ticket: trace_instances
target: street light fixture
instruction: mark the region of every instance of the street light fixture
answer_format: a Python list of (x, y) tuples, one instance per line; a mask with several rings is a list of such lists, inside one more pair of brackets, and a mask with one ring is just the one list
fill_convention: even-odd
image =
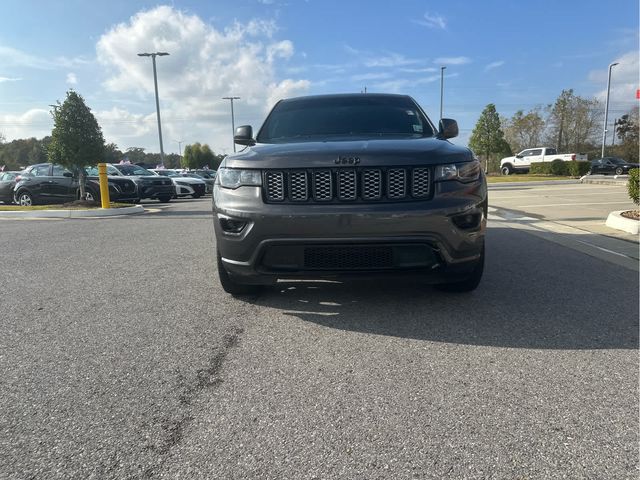
[[(603, 129), (603, 138), (602, 143), (601, 158), (604, 158), (606, 138), (607, 132), (608, 112), (609, 104), (610, 86), (612, 70), (613, 67), (619, 64), (618, 62), (614, 62), (609, 65), (608, 70), (607, 93), (606, 97), (605, 110), (604, 124)], [(614, 130), (614, 136), (615, 134), (615, 128)]]
[(232, 131), (232, 136), (233, 148), (234, 154), (236, 151), (235, 140), (234, 142), (233, 138), (235, 135), (234, 108), (233, 105), (234, 100), (240, 99), (240, 97), (236, 96), (229, 96), (227, 97), (222, 97), (222, 99), (225, 99), (230, 100), (231, 108)]
[(440, 67), (441, 71), (441, 85), (440, 100), (440, 119), (444, 118), (443, 117), (443, 97), (444, 77), (444, 71), (446, 68), (446, 66), (442, 66)]
[(170, 54), (166, 52), (155, 52), (153, 53), (138, 53), (138, 56), (145, 57), (151, 57), (152, 59), (154, 81), (155, 91), (155, 95), (157, 115), (158, 128), (160, 148), (161, 163), (164, 167), (164, 156), (162, 136), (159, 103), (158, 89), (156, 67), (156, 56), (166, 56)]

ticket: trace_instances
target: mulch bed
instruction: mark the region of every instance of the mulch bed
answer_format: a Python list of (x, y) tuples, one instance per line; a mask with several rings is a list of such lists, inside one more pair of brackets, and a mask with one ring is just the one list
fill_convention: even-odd
[(632, 210), (630, 211), (626, 211), (621, 213), (621, 217), (622, 216), (626, 218), (632, 219), (640, 221), (640, 210)]
[(65, 203), (61, 207), (68, 208), (94, 208), (101, 207), (101, 204), (95, 201), (80, 200), (76, 200), (71, 202)]

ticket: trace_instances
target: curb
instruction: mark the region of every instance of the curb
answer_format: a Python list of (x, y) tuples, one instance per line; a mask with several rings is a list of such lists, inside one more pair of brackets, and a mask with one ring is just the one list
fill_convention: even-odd
[(601, 176), (596, 176), (586, 175), (580, 178), (580, 183), (590, 184), (613, 185), (622, 186), (626, 186), (628, 177), (628, 175), (624, 175), (620, 176), (614, 175), (613, 177)]
[(22, 211), (0, 211), (0, 218), (72, 218), (95, 217), (103, 217), (124, 215), (144, 213), (144, 209), (140, 204), (129, 207), (104, 209), (100, 208), (99, 209), (57, 210), (44, 210)]
[(606, 226), (612, 228), (626, 232), (632, 234), (638, 235), (640, 232), (640, 221), (623, 217), (621, 213), (627, 210), (621, 211), (615, 211), (610, 213), (606, 221)]

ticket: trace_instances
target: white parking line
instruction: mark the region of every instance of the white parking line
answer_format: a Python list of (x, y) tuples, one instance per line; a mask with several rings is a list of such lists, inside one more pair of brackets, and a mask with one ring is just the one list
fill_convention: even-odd
[[(556, 196), (566, 197), (579, 196), (607, 195), (611, 195), (611, 192), (600, 192), (584, 193), (586, 192), (578, 193), (568, 193), (558, 192), (557, 196), (548, 194), (543, 196), (546, 198), (552, 198)], [(498, 198), (501, 200), (515, 199), (530, 198), (540, 198), (542, 195), (526, 195), (508, 196), (504, 196), (496, 195), (493, 191), (490, 195), (491, 197)], [(624, 195), (621, 191), (619, 195)]]
[(524, 208), (545, 207), (570, 206), (574, 206), (597, 205), (629, 205), (630, 203), (628, 200), (623, 202), (610, 202), (588, 203), (565, 203), (543, 204), (519, 205), (509, 208)]

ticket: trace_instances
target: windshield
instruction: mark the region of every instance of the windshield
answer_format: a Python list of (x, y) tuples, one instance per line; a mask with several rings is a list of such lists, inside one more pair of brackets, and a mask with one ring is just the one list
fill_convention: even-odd
[(411, 98), (400, 96), (380, 96), (363, 94), (354, 96), (312, 97), (284, 101), (275, 106), (256, 138), (259, 143), (285, 143), (293, 140), (316, 139), (320, 137), (333, 137), (340, 136), (364, 138), (377, 138), (385, 136), (396, 136), (414, 138), (434, 135), (433, 130), (429, 122)]
[(155, 170), (154, 172), (158, 175), (162, 176), (171, 177), (177, 177), (180, 176), (175, 173), (176, 172), (165, 170)]
[(154, 175), (152, 172), (142, 167), (135, 165), (114, 165), (115, 168), (120, 171), (123, 175), (128, 176), (140, 176), (147, 175), (151, 176)]

